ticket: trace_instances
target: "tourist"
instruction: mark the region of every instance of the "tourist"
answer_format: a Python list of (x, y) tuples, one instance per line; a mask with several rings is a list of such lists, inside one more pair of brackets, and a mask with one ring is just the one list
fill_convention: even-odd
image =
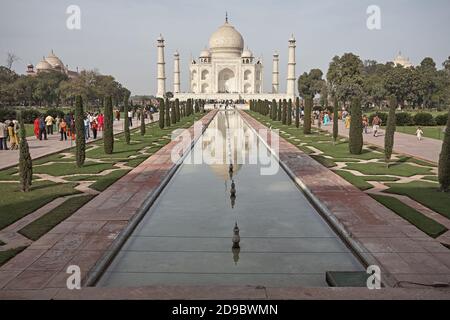
[(98, 124), (96, 120), (95, 120), (91, 123), (91, 127), (93, 134), (93, 139), (97, 139)]
[(133, 125), (132, 118), (133, 120), (133, 113), (130, 109), (128, 112), (128, 114), (129, 126), (132, 127)]
[(0, 122), (0, 150), (7, 150), (6, 145), (6, 132), (7, 128), (5, 124), (1, 121)]
[(70, 135), (72, 140), (75, 140), (76, 136), (76, 130), (75, 121), (73, 117), (71, 115), (70, 122)]
[(49, 134), (53, 135), (53, 130), (54, 118), (50, 115), (48, 115), (45, 119), (46, 127), (48, 136)]
[(10, 150), (17, 150), (18, 148), (17, 138), (15, 132), (14, 128), (15, 126), (13, 121), (12, 120), (9, 124), (8, 129), (8, 133), (10, 141)]
[(330, 122), (330, 117), (328, 112), (326, 112), (324, 116), (323, 121), (324, 125), (327, 126)]
[(365, 134), (369, 133), (368, 132), (369, 121), (366, 115), (364, 115), (362, 119), (363, 129)]
[(45, 122), (43, 117), (40, 117), (39, 124), (39, 140), (43, 140), (42, 139), (44, 136), (44, 140), (48, 140), (47, 139), (46, 122)]
[(378, 116), (377, 114), (373, 119), (372, 122), (373, 129), (374, 133), (374, 137), (377, 137), (378, 135), (378, 131), (380, 127), (382, 121), (381, 120)]
[(417, 131), (416, 129), (416, 134), (418, 141), (421, 141), (422, 139), (422, 137), (424, 133), (421, 128), (422, 127), (418, 127)]
[(120, 121), (120, 112), (117, 108), (115, 112), (116, 118), (117, 119), (115, 120)]
[(55, 127), (57, 132), (59, 132), (59, 130), (61, 119), (58, 114), (57, 117), (55, 119)]
[(87, 141), (90, 137), (90, 123), (88, 115), (86, 118), (85, 116), (84, 123), (85, 138)]
[(15, 140), (16, 138), (16, 144), (19, 145), (20, 139), (20, 129), (19, 122), (17, 120), (13, 120), (14, 128)]
[(98, 126), (98, 131), (103, 131), (104, 123), (104, 117), (102, 113), (100, 113), (97, 118)]
[(350, 128), (351, 120), (351, 116), (348, 114), (346, 114), (344, 120), (345, 118), (344, 122), (345, 120), (345, 128), (348, 129)]
[(62, 118), (59, 124), (59, 128), (60, 136), (61, 136), (60, 141), (63, 141), (63, 138), (66, 142), (67, 140), (67, 124), (65, 120), (63, 119)]
[(34, 132), (36, 139), (39, 139), (39, 129), (40, 119), (41, 118), (37, 117), (36, 118), (34, 121)]

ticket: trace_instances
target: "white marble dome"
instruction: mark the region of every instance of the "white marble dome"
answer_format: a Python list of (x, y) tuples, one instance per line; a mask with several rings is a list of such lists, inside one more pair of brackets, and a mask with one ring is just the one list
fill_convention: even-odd
[(211, 52), (213, 56), (231, 56), (240, 57), (244, 47), (244, 40), (242, 36), (232, 25), (227, 22), (219, 28), (219, 29), (212, 34), (209, 41), (209, 45)]
[(58, 67), (63, 68), (64, 66), (64, 65), (60, 59), (53, 53), (53, 49), (50, 54), (44, 59), (54, 68)]
[(211, 54), (209, 50), (207, 49), (203, 49), (205, 50), (201, 51), (200, 56), (200, 58), (207, 58), (211, 56)]
[(247, 47), (247, 49), (243, 51), (242, 56), (242, 58), (253, 58), (253, 54)]
[(52, 70), (52, 66), (45, 60), (45, 57), (43, 60), (39, 62), (36, 66), (36, 70), (40, 70), (38, 71), (45, 70)]

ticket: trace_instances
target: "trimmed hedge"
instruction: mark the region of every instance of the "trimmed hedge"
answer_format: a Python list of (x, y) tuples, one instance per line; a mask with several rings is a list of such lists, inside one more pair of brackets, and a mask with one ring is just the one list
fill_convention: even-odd
[(413, 116), (409, 113), (405, 112), (401, 112), (396, 114), (396, 125), (399, 126), (410, 126), (414, 125), (414, 121)]
[(449, 117), (448, 113), (445, 114), (437, 115), (434, 120), (435, 120), (436, 125), (441, 126), (445, 126), (447, 123), (448, 115)]
[(413, 117), (415, 125), (422, 126), (432, 126), (436, 125), (436, 123), (431, 113), (422, 112), (415, 114), (414, 117)]

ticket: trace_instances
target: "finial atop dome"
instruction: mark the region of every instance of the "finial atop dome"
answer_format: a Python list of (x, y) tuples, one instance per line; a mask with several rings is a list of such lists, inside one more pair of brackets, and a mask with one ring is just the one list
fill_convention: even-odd
[(228, 12), (226, 12), (225, 23), (228, 23)]

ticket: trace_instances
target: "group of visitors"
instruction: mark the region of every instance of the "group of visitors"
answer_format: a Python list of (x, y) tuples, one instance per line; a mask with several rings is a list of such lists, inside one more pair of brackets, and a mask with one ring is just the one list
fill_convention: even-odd
[[(17, 120), (7, 120), (3, 122), (0, 120), (0, 150), (17, 150), (19, 147), (20, 138), (19, 133), (20, 128)], [(10, 145), (8, 149), (8, 140)]]
[[(48, 135), (53, 135), (56, 131), (60, 136), (60, 141), (67, 141), (69, 136), (74, 141), (76, 132), (75, 119), (73, 113), (68, 113), (68, 114), (54, 118), (50, 115), (37, 117), (34, 121), (34, 134), (37, 139), (42, 140), (48, 140)], [(104, 116), (100, 113), (89, 113), (91, 112), (85, 114), (83, 121), (84, 127), (84, 133), (86, 140), (91, 139), (91, 131), (92, 133), (92, 138), (97, 139), (97, 132), (103, 130), (104, 124)]]

